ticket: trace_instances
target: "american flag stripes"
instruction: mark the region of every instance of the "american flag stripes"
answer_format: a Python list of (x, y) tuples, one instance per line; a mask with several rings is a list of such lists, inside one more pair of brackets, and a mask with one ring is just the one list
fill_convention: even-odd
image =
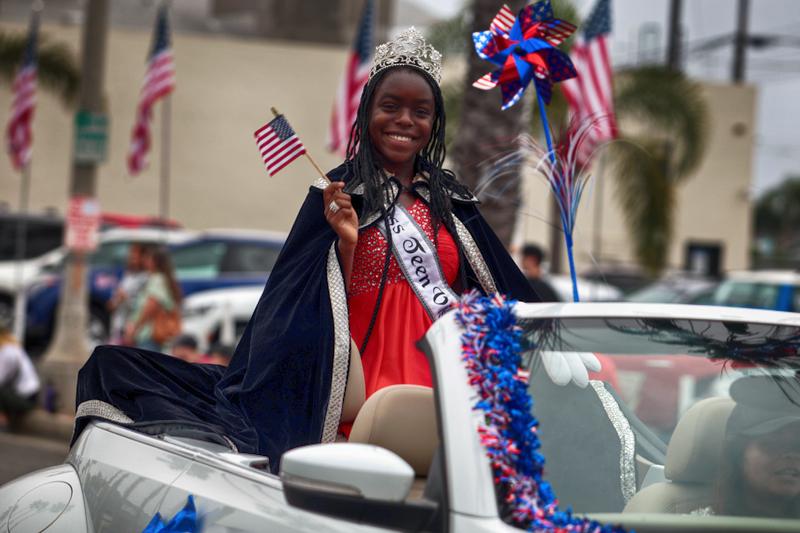
[(374, 9), (373, 0), (366, 0), (354, 45), (349, 57), (346, 70), (333, 108), (327, 143), (329, 150), (343, 155), (349, 140), (352, 125), (355, 120), (362, 92), (368, 80), (374, 49), (373, 37), (374, 27)]
[(273, 176), (298, 157), (306, 153), (304, 146), (283, 115), (278, 116), (257, 130), (254, 135), (266, 169), (270, 176)]
[(154, 31), (152, 48), (148, 60), (147, 69), (141, 91), (128, 156), (128, 170), (133, 175), (139, 174), (145, 167), (151, 143), (151, 136), (150, 125), (152, 118), (152, 110), (157, 101), (172, 92), (175, 87), (175, 74), (172, 50), (171, 50), (169, 29), (166, 5), (162, 5), (157, 16)]
[(490, 31), (493, 33), (508, 33), (513, 25), (515, 18), (514, 14), (505, 3), (490, 24)]
[(37, 83), (37, 45), (39, 22), (39, 15), (36, 11), (32, 14), (27, 43), (22, 62), (13, 82), (13, 98), (10, 117), (7, 128), (7, 145), (12, 164), (16, 170), (20, 170), (30, 162), (32, 151), (32, 122), (34, 114)]
[(578, 77), (564, 82), (561, 86), (568, 103), (573, 119), (582, 122), (589, 120), (597, 122), (581, 146), (578, 155), (579, 164), (585, 164), (596, 147), (601, 143), (617, 137), (617, 127), (614, 114), (613, 95), (612, 70), (606, 38), (611, 31), (611, 17), (610, 0), (598, 0), (571, 50), (571, 58), (578, 73)]

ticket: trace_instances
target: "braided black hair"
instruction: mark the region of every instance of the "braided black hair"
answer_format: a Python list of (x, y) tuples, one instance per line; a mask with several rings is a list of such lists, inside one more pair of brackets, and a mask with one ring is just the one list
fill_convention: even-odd
[(360, 349), (364, 353), (381, 305), (390, 264), (392, 240), (386, 208), (393, 201), (391, 188), (386, 185), (386, 176), (369, 134), (369, 129), (372, 101), (377, 88), (388, 73), (403, 70), (413, 72), (422, 77), (430, 87), (434, 98), (434, 113), (430, 140), (418, 155), (415, 164), (415, 171), (427, 173), (430, 193), (430, 209), (435, 243), (438, 247), (437, 233), (440, 225), (444, 225), (454, 239), (459, 252), (460, 279), (466, 281), (463, 248), (450, 215), (452, 208), (450, 193), (469, 196), (468, 189), (457, 181), (452, 171), (443, 168), (446, 155), (445, 140), (445, 111), (442, 94), (438, 84), (425, 71), (409, 66), (400, 66), (381, 70), (369, 80), (363, 91), (348, 143), (345, 162), (351, 175), (346, 189), (352, 190), (359, 185), (364, 184), (362, 217), (380, 210), (388, 239), (386, 252), (376, 304), (363, 342)]

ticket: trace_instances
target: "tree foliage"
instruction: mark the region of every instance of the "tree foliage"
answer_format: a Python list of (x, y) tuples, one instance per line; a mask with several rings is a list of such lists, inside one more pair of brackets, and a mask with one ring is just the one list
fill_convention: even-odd
[[(62, 43), (50, 42), (45, 35), (40, 34), (38, 50), (38, 81), (41, 86), (57, 95), (65, 106), (71, 107), (76, 104), (78, 92), (80, 76), (77, 60), (68, 46)], [(0, 31), (0, 83), (11, 85), (22, 58), (27, 41), (27, 33), (11, 33), (4, 31)]]
[(619, 73), (615, 78), (615, 109), (621, 128), (621, 138), (610, 146), (618, 196), (627, 224), (635, 255), (639, 263), (646, 271), (655, 276), (665, 267), (673, 233), (673, 214), (678, 185), (699, 167), (705, 152), (708, 130), (707, 107), (699, 86), (680, 73), (662, 67), (646, 66)]
[(788, 244), (792, 240), (800, 238), (800, 176), (790, 176), (781, 184), (766, 191), (757, 201), (755, 205), (755, 231), (757, 236), (772, 238), (775, 242)]

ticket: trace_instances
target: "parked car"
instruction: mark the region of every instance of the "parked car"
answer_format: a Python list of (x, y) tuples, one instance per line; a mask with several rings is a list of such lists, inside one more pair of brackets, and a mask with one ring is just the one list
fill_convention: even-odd
[[(238, 230), (210, 230), (198, 233), (177, 232), (158, 230), (128, 230), (116, 229), (114, 234), (127, 237), (107, 240), (90, 259), (91, 268), (88, 281), (90, 309), (90, 339), (95, 343), (103, 342), (108, 338), (109, 316), (106, 306), (122, 276), (130, 242), (154, 242), (144, 236), (149, 235), (159, 243), (166, 238), (179, 283), (185, 296), (215, 288), (252, 285), (262, 286), (280, 251), (285, 237), (275, 232)], [(49, 338), (53, 330), (60, 291), (60, 272), (43, 277), (30, 291), (27, 308), (28, 342), (34, 342)]]
[[(41, 215), (31, 214), (24, 217), (18, 214), (8, 213), (0, 213), (0, 317), (7, 320), (13, 317), (15, 296), (20, 282), (24, 288), (34, 279), (44, 265), (59, 261), (64, 253), (58, 250), (63, 240), (63, 221), (55, 215)], [(24, 254), (21, 261), (18, 261), (17, 246), (17, 230), (23, 219), (25, 224), (24, 238), (25, 242)]]
[(249, 320), (253, 313), (263, 291), (263, 285), (233, 287), (203, 291), (184, 298), (182, 309), (182, 325), (183, 333), (192, 334), (198, 341), (198, 349), (204, 353), (213, 343), (221, 343), (229, 346), (237, 344)]
[[(64, 221), (60, 216), (31, 214), (25, 217), (25, 247), (23, 260), (18, 262), (16, 253), (17, 229), (23, 218), (18, 214), (0, 213), (0, 317), (13, 317), (14, 303), (19, 284), (26, 288), (44, 272), (57, 270), (64, 258), (66, 251), (62, 245), (64, 236)], [(179, 228), (179, 224), (171, 219), (163, 222), (159, 218), (109, 213), (102, 213), (101, 218), (101, 228), (105, 230), (118, 227), (132, 229), (155, 227), (175, 229)]]
[(800, 272), (788, 270), (765, 270), (763, 271), (745, 271), (729, 273), (726, 280), (719, 285), (711, 297), (711, 303), (717, 305), (732, 306), (793, 312), (800, 312)]
[[(11, 530), (86, 531), (142, 531), (158, 512), (165, 521), (174, 516), (192, 499), (206, 531), (375, 532), (395, 530), (473, 533), (512, 531), (495, 478), (478, 428), (488, 419), (475, 410), (477, 391), (462, 357), (462, 324), (451, 311), (432, 326), (422, 343), (432, 366), (434, 389), (410, 385), (387, 386), (358, 407), (350, 441), (310, 445), (291, 450), (282, 457), (280, 475), (272, 475), (266, 457), (238, 453), (225, 437), (203, 426), (182, 424), (134, 425), (119, 412), (114, 423), (94, 421), (82, 432), (64, 464), (37, 472), (0, 487), (0, 522)], [(546, 464), (544, 479), (550, 482), (562, 508), (641, 533), (665, 532), (799, 531), (800, 518), (769, 518), (755, 507), (744, 517), (701, 512), (717, 502), (717, 480), (723, 469), (741, 467), (739, 461), (730, 461), (725, 436), (727, 420), (736, 405), (729, 393), (755, 376), (767, 387), (757, 398), (797, 394), (800, 365), (800, 315), (770, 311), (664, 304), (518, 304), (514, 311), (522, 331), (521, 356), (531, 372), (529, 386)], [(662, 370), (670, 381), (680, 381), (679, 402), (642, 404), (643, 390), (635, 373), (648, 372), (648, 388), (662, 381)], [(580, 354), (596, 354), (603, 366), (584, 384), (576, 367), (566, 382), (555, 381), (557, 362)], [(363, 377), (357, 352), (351, 351), (347, 390), (356, 390)], [(675, 418), (656, 432), (648, 424), (656, 414), (670, 411)], [(758, 426), (773, 420), (771, 411), (756, 410), (750, 421)], [(789, 404), (784, 421), (800, 420), (800, 407)], [(635, 372), (619, 363), (640, 360)], [(781, 472), (787, 487), (796, 471)]]
[[(618, 288), (602, 281), (596, 281), (581, 277), (577, 278), (580, 302), (603, 302), (618, 301), (623, 298), (623, 292)], [(557, 275), (553, 274), (548, 274), (543, 277), (553, 288), (562, 302), (573, 302), (573, 290), (571, 278), (568, 274)]]
[(713, 279), (679, 274), (671, 274), (625, 296), (626, 301), (642, 303), (674, 303), (697, 304), (711, 304), (713, 300), (713, 295), (719, 281)]

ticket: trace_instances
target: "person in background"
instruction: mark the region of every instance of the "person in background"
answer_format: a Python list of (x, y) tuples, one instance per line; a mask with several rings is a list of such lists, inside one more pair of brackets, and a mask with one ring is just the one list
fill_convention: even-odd
[[(134, 301), (130, 319), (126, 325), (124, 343), (152, 351), (162, 351), (165, 344), (180, 333), (180, 318), (179, 311), (182, 298), (182, 292), (175, 277), (171, 260), (165, 248), (155, 247), (144, 252), (143, 262), (148, 274), (147, 282)], [(169, 328), (164, 327), (169, 322)]]
[(126, 269), (112, 297), (108, 303), (108, 309), (111, 313), (109, 343), (118, 344), (122, 342), (125, 330), (125, 326), (131, 313), (133, 304), (147, 281), (148, 275), (143, 265), (143, 255), (145, 251), (145, 245), (133, 242), (130, 246), (127, 260)]
[(199, 362), (209, 362), (204, 360), (204, 355), (198, 351), (198, 341), (192, 334), (181, 334), (172, 342), (172, 355), (177, 358), (190, 363)]
[(10, 430), (17, 429), (25, 413), (29, 411), (35, 407), (38, 393), (40, 388), (40, 380), (30, 359), (24, 349), (12, 333), (12, 328), (9, 319), (0, 319), (0, 415), (5, 416)]
[(539, 297), (542, 302), (558, 302), (560, 300), (555, 291), (549, 283), (542, 278), (542, 263), (545, 257), (543, 250), (539, 246), (529, 243), (523, 247), (522, 270), (535, 292)]
[(227, 367), (234, 353), (235, 347), (233, 346), (221, 343), (215, 343), (210, 348), (207, 357), (208, 359), (204, 362), (223, 366)]

